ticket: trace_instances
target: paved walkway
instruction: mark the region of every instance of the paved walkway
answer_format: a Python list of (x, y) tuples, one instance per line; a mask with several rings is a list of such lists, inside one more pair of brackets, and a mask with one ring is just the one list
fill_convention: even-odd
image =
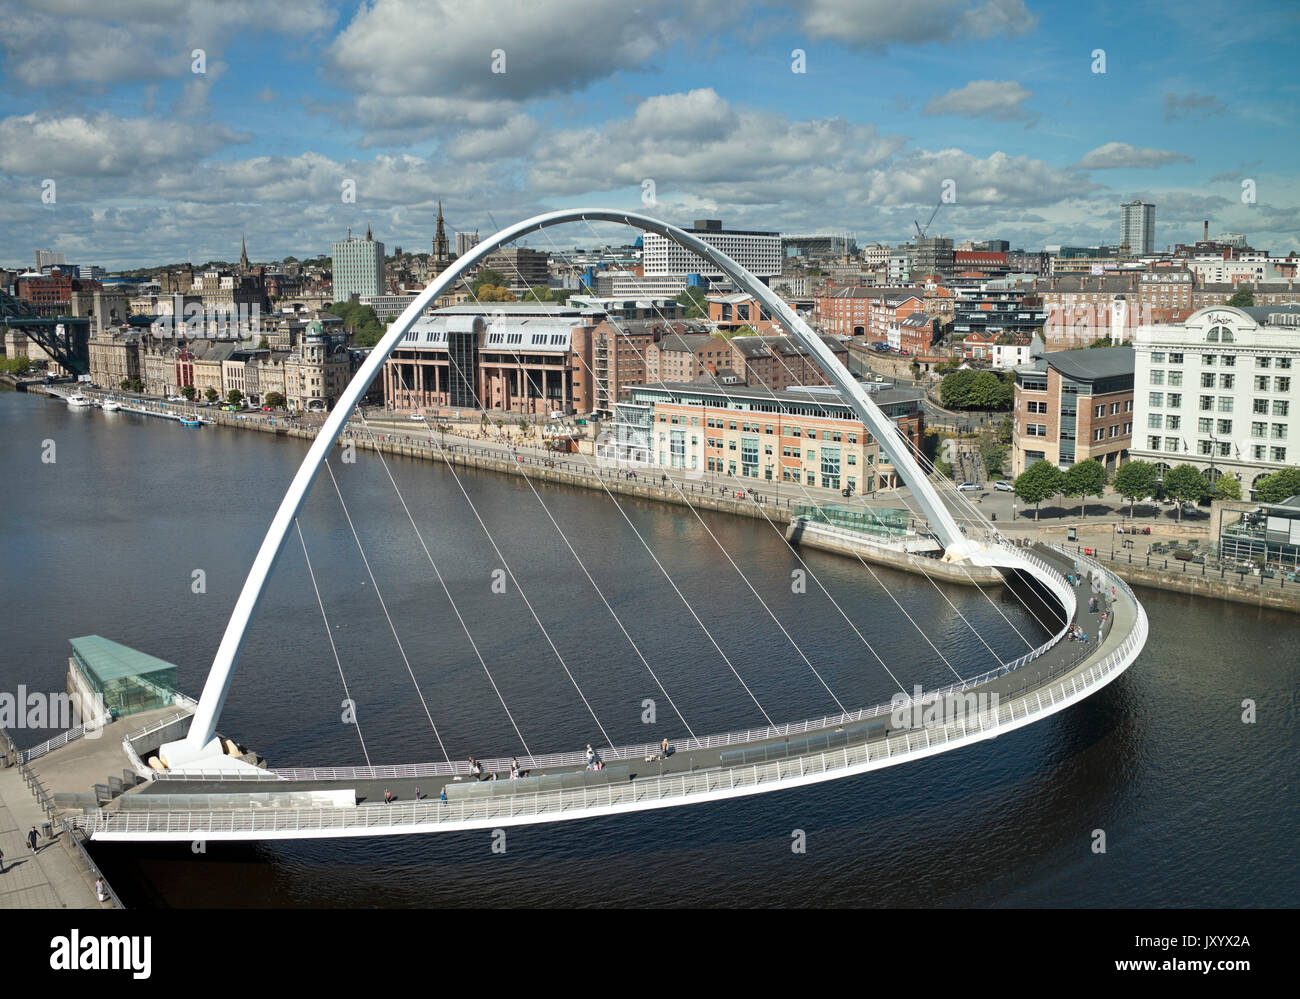
[(112, 908), (111, 903), (98, 903), (94, 890), (94, 875), (89, 872), (78, 851), (59, 840), (70, 834), (60, 831), (56, 839), (48, 840), (40, 836), (36, 855), (31, 852), (26, 839), (27, 833), (34, 824), (40, 833), (46, 815), (26, 785), (18, 767), (0, 768), (0, 847), (3, 851), (5, 871), (0, 876), (0, 909), (81, 909)]

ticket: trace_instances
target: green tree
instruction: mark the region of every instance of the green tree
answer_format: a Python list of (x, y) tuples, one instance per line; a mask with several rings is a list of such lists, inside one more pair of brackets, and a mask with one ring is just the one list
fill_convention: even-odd
[(1041, 459), (1029, 467), (1016, 478), (1013, 484), (1015, 495), (1026, 503), (1032, 503), (1035, 507), (1035, 521), (1039, 516), (1039, 503), (1061, 492), (1064, 487), (1065, 474), (1055, 465)]
[(258, 346), (258, 350), (269, 350), (269, 341), (266, 336), (262, 336), (259, 341)]
[(946, 408), (955, 409), (963, 409), (971, 407), (972, 389), (976, 374), (973, 370), (967, 369), (952, 372), (943, 377), (940, 386), (940, 395), (941, 401)]
[(1162, 484), (1165, 494), (1178, 503), (1178, 521), (1181, 522), (1183, 502), (1197, 503), (1208, 494), (1209, 486), (1204, 476), (1196, 467), (1189, 464), (1180, 464), (1171, 469), (1164, 476)]
[(130, 390), (137, 393), (143, 393), (145, 386), (141, 379), (136, 379), (131, 381), (130, 386)]
[(236, 389), (232, 389), (227, 393), (226, 400), (227, 404), (238, 407), (242, 403), (244, 396), (240, 390)]
[(1252, 289), (1241, 289), (1229, 298), (1225, 304), (1231, 307), (1250, 307), (1254, 305), (1254, 297)]
[(1065, 474), (1063, 491), (1068, 496), (1081, 498), (1081, 516), (1086, 517), (1086, 499), (1090, 496), (1102, 497), (1109, 476), (1105, 467), (1099, 460), (1090, 458), (1074, 464)]
[(204, 397), (208, 403), (215, 403), (219, 397), (219, 393), (214, 388), (210, 387), (204, 392)]
[(189, 401), (193, 401), (197, 395), (197, 389), (192, 385), (182, 386), (181, 393), (184, 398)]
[(498, 270), (490, 268), (483, 268), (476, 276), (470, 286), (475, 296), (482, 300), (481, 289), (486, 286), (501, 288), (505, 287), (508, 283), (506, 275)]
[(132, 384), (130, 380), (123, 378), (120, 383), (120, 388), (125, 391), (130, 390)]
[(686, 307), (685, 318), (706, 318), (708, 314), (707, 290), (699, 286), (691, 286), (678, 295), (676, 300)]
[(933, 463), (936, 473), (946, 478), (952, 478), (953, 471), (952, 466), (949, 462), (942, 458), (936, 458)]
[(1300, 494), (1300, 466), (1291, 466), (1273, 473), (1262, 480), (1254, 491), (1254, 497), (1261, 502), (1270, 503), (1279, 503), (1294, 495)]
[(265, 404), (274, 408), (283, 408), (286, 404), (286, 399), (284, 395), (278, 392), (269, 392), (264, 399)]
[(1242, 496), (1240, 483), (1233, 475), (1222, 475), (1212, 486), (1211, 494), (1214, 499), (1221, 500), (1240, 500)]
[(1154, 496), (1159, 486), (1159, 478), (1154, 464), (1145, 461), (1135, 460), (1120, 466), (1115, 475), (1114, 488), (1120, 496), (1130, 501), (1130, 516), (1134, 515), (1136, 499)]

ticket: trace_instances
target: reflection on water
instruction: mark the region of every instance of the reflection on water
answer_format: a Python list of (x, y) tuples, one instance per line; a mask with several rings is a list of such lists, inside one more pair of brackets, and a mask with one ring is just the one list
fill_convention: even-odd
[[(507, 854), (492, 855), (486, 833), (244, 846), (95, 848), (118, 890), (139, 904), (284, 906), (569, 905), (1293, 905), (1296, 751), (1295, 617), (1144, 590), (1153, 630), (1147, 651), (1122, 678), (1083, 704), (1032, 727), (927, 761), (831, 784), (699, 807), (509, 830)], [(44, 399), (0, 393), (0, 487), (6, 567), (3, 596), (12, 630), (0, 666), (5, 684), (62, 690), (69, 636), (98, 633), (178, 663), (182, 688), (197, 694), (248, 565), (304, 449), (300, 443), (207, 428), (197, 434), (131, 415), (72, 411)], [(600, 736), (565, 667), (614, 741), (652, 740), (686, 731), (637, 654), (645, 657), (696, 733), (757, 724), (763, 717), (606, 496), (539, 486), (546, 504), (628, 631), (624, 637), (522, 480), (462, 473), (465, 490), (502, 551), (497, 557), (446, 469), (395, 461), (395, 476), (487, 668), (534, 752), (576, 748)], [(713, 515), (706, 522), (792, 636), (786, 639), (689, 511), (629, 501), (624, 508), (764, 708), (778, 721), (822, 714), (836, 706), (799, 654), (804, 653), (847, 707), (887, 700), (894, 688), (877, 655), (907, 684), (936, 685), (989, 668), (994, 661), (947, 602), (951, 599), (994, 649), (1017, 653), (1042, 630), (1016, 597), (997, 593), (998, 609), (977, 593), (879, 569), (880, 579), (929, 632), (947, 667), (857, 561), (805, 552), (815, 577), (802, 595), (789, 586), (797, 560), (769, 525)], [(395, 643), (327, 477), (316, 485), (300, 521), (371, 761), (382, 764), (443, 758), (405, 663), (451, 755), (488, 755), (522, 748), (376, 459), (335, 469), (402, 645)], [(291, 535), (247, 643), (221, 725), (280, 766), (364, 763), (355, 728), (340, 723), (342, 687), (296, 535)], [(508, 568), (527, 594), (564, 664), (540, 632), (513, 582), (494, 594), (493, 571)], [(821, 590), (825, 585), (871, 646), (867, 648)], [(1241, 724), (1241, 702), (1256, 701), (1259, 723)], [(1107, 854), (1090, 852), (1092, 830), (1107, 831)], [(40, 463), (42, 441), (56, 441), (57, 462)], [(656, 700), (657, 724), (642, 724), (644, 699)], [(793, 830), (807, 833), (807, 854), (790, 851)], [(205, 570), (206, 593), (191, 592), (193, 570)]]

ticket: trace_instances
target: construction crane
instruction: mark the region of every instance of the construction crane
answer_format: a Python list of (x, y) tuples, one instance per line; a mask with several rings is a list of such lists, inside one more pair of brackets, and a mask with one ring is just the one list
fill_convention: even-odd
[(924, 238), (925, 234), (937, 213), (943, 202), (942, 198), (936, 205), (929, 218), (925, 227), (921, 227), (918, 221), (914, 219), (914, 223), (917, 233), (918, 239)]

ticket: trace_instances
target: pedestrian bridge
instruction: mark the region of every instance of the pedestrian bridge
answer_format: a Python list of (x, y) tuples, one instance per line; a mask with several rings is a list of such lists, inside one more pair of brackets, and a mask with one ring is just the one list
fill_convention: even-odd
[[(468, 763), (278, 770), (233, 776), (225, 773), (162, 774), (138, 791), (152, 800), (148, 808), (98, 810), (73, 820), (93, 839), (111, 841), (265, 840), (395, 835), (483, 829), (603, 816), (714, 801), (817, 784), (919, 760), (987, 740), (1041, 720), (1089, 696), (1122, 674), (1140, 654), (1149, 632), (1146, 613), (1126, 583), (1091, 560), (1041, 546), (1028, 553), (1010, 552), (1033, 566), (1089, 637), (1085, 644), (1058, 636), (1004, 668), (922, 696), (812, 720), (673, 741), (667, 759), (659, 759), (659, 745), (631, 745), (601, 752), (603, 771), (588, 771), (583, 752), (519, 758), (524, 770), (560, 780), (560, 786), (542, 787), (508, 778), (510, 758), (483, 759), (484, 774), (498, 772), (500, 781), (477, 781), (470, 775)], [(308, 792), (345, 792), (356, 804), (303, 807), (262, 805), (270, 790), (303, 798)], [(1102, 594), (1113, 621), (1100, 643), (1094, 640), (1098, 617), (1087, 612), (1087, 596)], [(1081, 583), (1072, 587), (1064, 577), (1078, 563)], [(210, 794), (211, 807), (194, 807)], [(178, 808), (163, 804), (175, 795)], [(230, 796), (245, 796), (236, 808)], [(443, 802), (442, 788), (454, 788)]]
[[(1147, 638), (1147, 616), (1129, 588), (1099, 565), (1047, 546), (1012, 546), (907, 440), (809, 326), (763, 283), (700, 237), (642, 214), (568, 209), (532, 218), (494, 234), (453, 263), (405, 311), (368, 356), (314, 440), (269, 527), (228, 623), (197, 706), (157, 750), (162, 771), (126, 793), (150, 804), (111, 804), (76, 819), (89, 835), (98, 840), (257, 840), (411, 834), (558, 821), (716, 801), (835, 780), (944, 753), (1009, 732), (1048, 717), (1110, 683), (1136, 659)], [(990, 648), (1000, 666), (977, 677), (961, 677), (951, 686), (912, 696), (879, 656), (875, 657), (903, 692), (889, 703), (848, 711), (789, 633), (781, 630), (840, 711), (821, 718), (777, 725), (717, 643), (713, 645), (768, 723), (764, 728), (697, 736), (626, 629), (622, 632), (690, 733), (661, 754), (659, 745), (615, 745), (608, 737), (600, 752), (604, 769), (591, 770), (583, 753), (518, 754), (521, 779), (509, 780), (510, 755), (482, 762), (499, 780), (476, 780), (467, 763), (444, 762), (376, 767), (359, 767), (267, 771), (231, 754), (215, 731), (245, 639), (272, 568), (294, 529), (314, 588), (317, 582), (297, 516), (318, 472), (325, 468), (350, 526), (353, 520), (327, 459), (365, 390), (426, 307), (499, 246), (558, 224), (617, 223), (670, 238), (708, 261), (761, 303), (824, 373), (909, 487), (908, 516), (939, 542), (944, 571), (969, 575), (975, 567), (1018, 577), (1057, 609), (1042, 624), (1049, 640), (1012, 660)], [(450, 600), (434, 551), (414, 520), (381, 452), (377, 458), (407, 512), (418, 546)], [(600, 732), (606, 731), (515, 578), (514, 585)], [(399, 650), (400, 630), (384, 602), (355, 526), (351, 531)], [(1081, 593), (1103, 595), (1109, 624), (1101, 635)], [(718, 549), (778, 626), (776, 617), (719, 541)], [(873, 655), (876, 650), (826, 589), (826, 594)], [(515, 719), (481, 655), (479, 660), (513, 725)], [(408, 661), (407, 669), (436, 736), (437, 727)], [(1086, 643), (1067, 639), (1072, 623), (1091, 636)], [(618, 615), (591, 579), (596, 596), (620, 626)], [(708, 628), (677, 589), (686, 609), (712, 641)], [(561, 531), (560, 538), (584, 572), (583, 560)], [(684, 493), (681, 498), (706, 531), (708, 527)], [(344, 665), (330, 639), (345, 692)], [(655, 554), (626, 514), (635, 538)], [(776, 530), (810, 575), (793, 543)], [(672, 577), (656, 557), (655, 562), (674, 591)], [(478, 519), (504, 564), (488, 525)], [(545, 502), (529, 480), (528, 485), (549, 517)], [(929, 641), (922, 627), (908, 615), (920, 638)], [(971, 641), (988, 643), (972, 626)], [(445, 467), (460, 482), (454, 462)]]

